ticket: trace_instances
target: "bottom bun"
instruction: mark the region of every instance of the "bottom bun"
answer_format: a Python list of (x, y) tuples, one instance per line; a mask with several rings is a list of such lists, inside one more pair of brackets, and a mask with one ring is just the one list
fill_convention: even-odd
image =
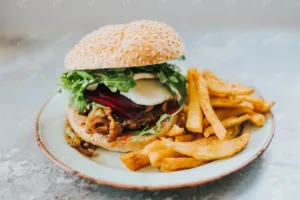
[(99, 133), (89, 134), (85, 132), (85, 127), (86, 117), (78, 114), (76, 110), (70, 107), (69, 106), (67, 117), (70, 125), (74, 131), (81, 139), (87, 142), (92, 144), (112, 151), (127, 152), (139, 150), (145, 147), (145, 146), (153, 141), (158, 139), (158, 136), (162, 137), (170, 130), (174, 123), (178, 121), (177, 115), (170, 120), (166, 120), (162, 122), (162, 127), (160, 131), (157, 135), (145, 135), (137, 137), (137, 136), (130, 133), (124, 133), (120, 136), (113, 142), (108, 142), (107, 135), (101, 134)]

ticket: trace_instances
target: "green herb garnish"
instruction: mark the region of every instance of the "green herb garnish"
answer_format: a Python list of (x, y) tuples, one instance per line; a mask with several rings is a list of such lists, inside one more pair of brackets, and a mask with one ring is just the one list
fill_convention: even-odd
[(182, 110), (183, 106), (183, 104), (175, 113), (171, 114), (164, 113), (159, 119), (156, 123), (156, 125), (152, 128), (148, 129), (148, 126), (146, 127), (141, 131), (135, 131), (134, 134), (137, 134), (138, 138), (139, 137), (146, 134), (156, 134), (160, 131), (161, 127), (161, 123), (167, 118), (170, 120), (171, 118), (175, 116)]
[(177, 58), (175, 59), (178, 60), (185, 60), (186, 59), (185, 55), (183, 55)]

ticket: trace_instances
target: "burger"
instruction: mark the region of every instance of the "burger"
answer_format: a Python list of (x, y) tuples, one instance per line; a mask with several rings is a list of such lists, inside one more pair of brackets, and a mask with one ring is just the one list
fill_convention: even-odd
[(177, 66), (168, 62), (184, 55), (184, 45), (178, 34), (169, 26), (160, 22), (144, 20), (145, 21), (135, 21), (127, 24), (107, 25), (87, 35), (66, 55), (64, 65), (69, 71), (62, 74), (61, 78), (62, 86), (69, 96), (69, 105), (67, 115), (67, 120), (70, 126), (82, 141), (113, 151), (127, 152), (141, 149), (145, 146), (159, 137), (163, 137), (173, 124), (178, 122), (178, 115), (186, 101), (186, 80)]

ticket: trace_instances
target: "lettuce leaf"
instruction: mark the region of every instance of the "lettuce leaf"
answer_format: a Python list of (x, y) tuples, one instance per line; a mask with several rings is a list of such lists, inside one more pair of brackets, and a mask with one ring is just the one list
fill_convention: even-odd
[(69, 104), (75, 109), (79, 111), (79, 113), (83, 113), (89, 104), (88, 100), (84, 96), (84, 91), (88, 85), (97, 84), (105, 84), (112, 92), (116, 92), (118, 90), (124, 92), (128, 92), (131, 87), (132, 89), (135, 85), (135, 82), (133, 78), (133, 74), (128, 74), (124, 71), (118, 70), (113, 71), (109, 70), (90, 70), (78, 71), (74, 70), (76, 71), (62, 73), (61, 79), (63, 88), (70, 91), (71, 95), (70, 94)]

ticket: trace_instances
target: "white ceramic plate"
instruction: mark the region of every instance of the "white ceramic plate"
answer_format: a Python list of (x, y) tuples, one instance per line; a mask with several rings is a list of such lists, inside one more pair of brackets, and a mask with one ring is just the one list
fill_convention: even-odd
[(230, 158), (213, 162), (196, 168), (174, 172), (163, 173), (151, 167), (147, 167), (142, 169), (137, 172), (131, 172), (122, 164), (119, 158), (121, 154), (100, 149), (98, 157), (90, 159), (82, 155), (74, 149), (66, 144), (64, 137), (64, 121), (66, 114), (68, 101), (66, 95), (62, 94), (58, 94), (48, 102), (42, 109), (37, 117), (36, 128), (36, 135), (39, 145), (49, 158), (61, 167), (77, 176), (94, 182), (100, 184), (104, 184), (116, 187), (125, 188), (147, 190), (167, 189), (199, 185), (221, 178), (241, 169), (256, 159), (268, 146), (272, 139), (274, 132), (274, 120), (272, 114), (267, 114), (267, 121), (264, 127), (258, 129), (250, 125), (246, 125), (244, 131), (251, 131), (252, 135), (248, 146), (240, 153)]

